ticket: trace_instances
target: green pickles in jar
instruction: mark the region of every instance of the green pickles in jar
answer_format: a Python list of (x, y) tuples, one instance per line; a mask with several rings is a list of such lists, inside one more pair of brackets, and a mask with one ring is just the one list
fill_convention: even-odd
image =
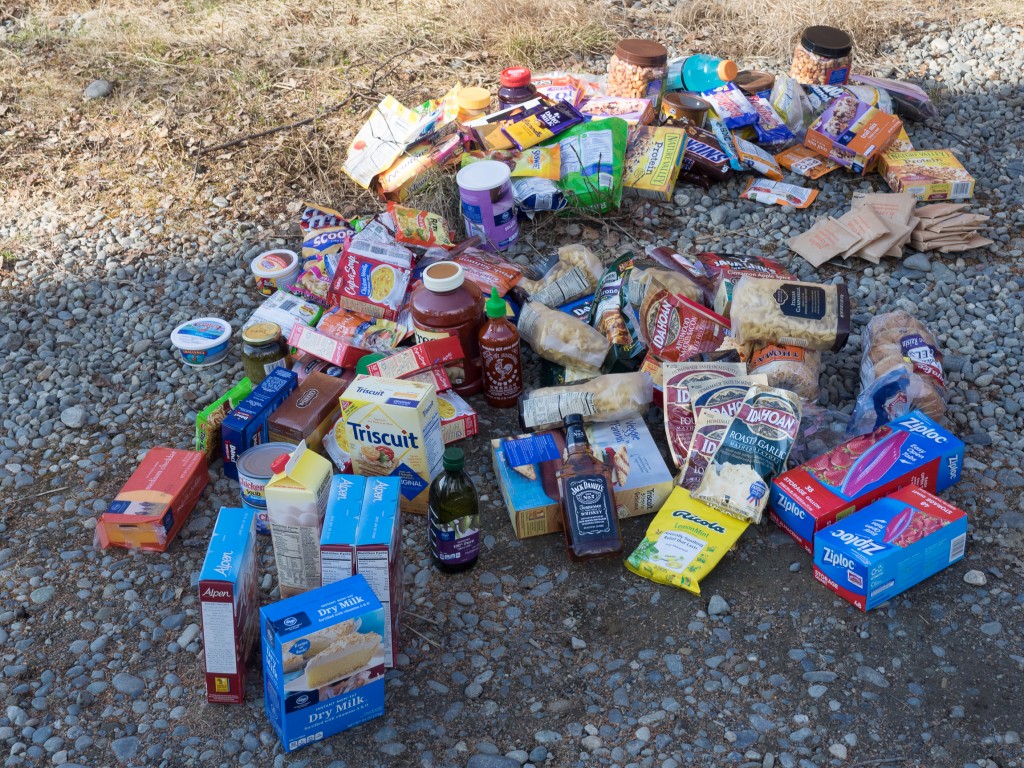
[(288, 367), (288, 350), (282, 335), (281, 327), (274, 322), (261, 322), (243, 329), (242, 334), (243, 345), (242, 350), (243, 367), (246, 375), (255, 386), (266, 378), (275, 367)]

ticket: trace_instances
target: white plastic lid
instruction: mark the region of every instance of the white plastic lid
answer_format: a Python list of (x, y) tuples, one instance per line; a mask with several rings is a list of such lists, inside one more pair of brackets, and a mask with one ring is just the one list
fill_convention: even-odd
[(492, 160), (485, 160), (473, 163), (461, 169), (456, 176), (457, 185), (462, 189), (468, 191), (486, 191), (499, 188), (510, 180), (511, 172), (507, 165), (501, 162)]
[(180, 349), (203, 350), (212, 348), (227, 341), (233, 332), (229, 323), (222, 319), (214, 317), (203, 317), (190, 320), (180, 325), (173, 330), (171, 336), (171, 341), (174, 346)]
[(285, 249), (276, 249), (259, 254), (251, 261), (251, 268), (256, 277), (273, 278), (289, 274), (297, 269), (299, 262), (298, 255), (293, 251)]
[(451, 261), (442, 261), (428, 266), (423, 273), (423, 284), (429, 291), (442, 293), (454, 290), (464, 284), (464, 271), (461, 265)]

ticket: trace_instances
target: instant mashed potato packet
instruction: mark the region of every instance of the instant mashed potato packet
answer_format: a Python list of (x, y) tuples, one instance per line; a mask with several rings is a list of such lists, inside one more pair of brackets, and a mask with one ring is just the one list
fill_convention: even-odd
[(747, 528), (748, 523), (726, 515), (693, 498), (687, 490), (676, 487), (651, 523), (644, 538), (625, 563), (627, 570), (658, 583), (680, 587), (695, 594), (700, 594), (699, 584), (714, 568)]

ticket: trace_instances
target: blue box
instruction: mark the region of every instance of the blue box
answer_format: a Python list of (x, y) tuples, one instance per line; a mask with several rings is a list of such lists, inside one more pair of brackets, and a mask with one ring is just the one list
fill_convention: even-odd
[(358, 525), (362, 510), (367, 478), (361, 476), (336, 474), (332, 479), (320, 542), (320, 552), (322, 584), (326, 585), (355, 575), (355, 544)]
[(293, 371), (279, 367), (274, 369), (241, 403), (224, 418), (221, 428), (224, 465), (224, 475), (231, 479), (238, 479), (236, 463), (238, 457), (249, 448), (269, 441), (268, 419), (298, 385), (297, 374)]
[(356, 535), (355, 571), (365, 577), (382, 605), (385, 617), (385, 651), (387, 668), (396, 666), (400, 643), (400, 618), (404, 607), (402, 529), (400, 508), (401, 480), (396, 477), (373, 477), (367, 479), (361, 513)]
[(385, 621), (383, 608), (364, 577), (358, 575), (263, 607), (260, 612), (266, 715), (277, 732), (287, 753), (384, 715)]

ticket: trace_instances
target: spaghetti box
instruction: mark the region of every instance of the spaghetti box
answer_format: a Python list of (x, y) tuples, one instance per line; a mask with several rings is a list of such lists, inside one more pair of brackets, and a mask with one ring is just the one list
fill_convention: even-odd
[(968, 520), (963, 511), (917, 486), (909, 485), (838, 522), (816, 536), (814, 550), (814, 578), (862, 611), (874, 608), (964, 557)]
[(95, 538), (101, 548), (115, 546), (124, 548), (163, 552), (178, 533), (208, 483), (207, 461), (204, 452), (159, 447), (151, 448), (97, 522)]
[(210, 703), (243, 703), (248, 670), (258, 640), (258, 570), (255, 552), (255, 532), (256, 510), (252, 508), (224, 508), (220, 510), (210, 541), (198, 585), (202, 620), (207, 698)]
[(274, 369), (240, 404), (225, 417), (221, 426), (225, 477), (238, 480), (236, 461), (242, 453), (252, 447), (269, 441), (269, 418), (297, 386), (297, 374), (293, 371), (279, 367)]
[(959, 482), (964, 453), (964, 444), (952, 434), (919, 411), (913, 411), (868, 434), (851, 439), (831, 451), (781, 475), (773, 481), (769, 502), (771, 518), (809, 553), (814, 553), (813, 541), (817, 532), (878, 499), (910, 483), (937, 493)]
[(384, 712), (385, 625), (384, 610), (363, 575), (357, 575), (260, 608), (260, 618), (266, 715), (281, 739), (285, 751), (290, 752), (381, 716)]

